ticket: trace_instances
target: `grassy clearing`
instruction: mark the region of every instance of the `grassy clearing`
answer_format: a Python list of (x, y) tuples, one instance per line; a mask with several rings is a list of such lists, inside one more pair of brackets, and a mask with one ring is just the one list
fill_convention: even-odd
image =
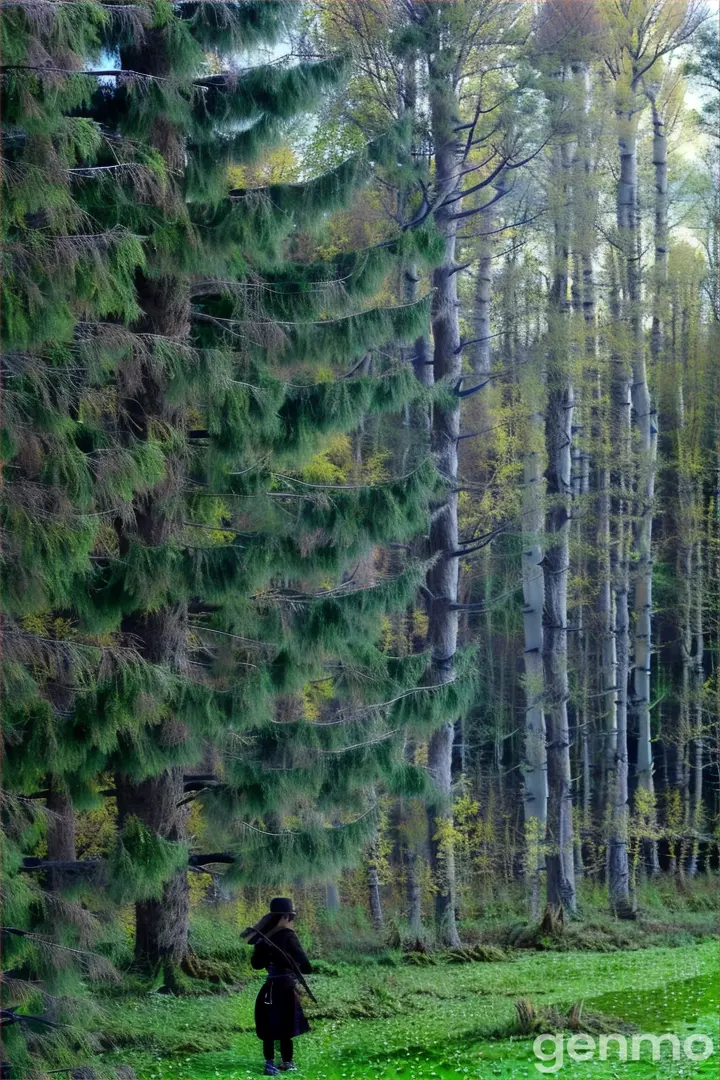
[[(682, 1039), (694, 1032), (712, 1037), (717, 1053), (705, 1063), (651, 1059), (622, 1063), (611, 1044), (607, 1061), (574, 1062), (566, 1057), (556, 1075), (569, 1080), (700, 1080), (718, 1077), (718, 1006), (717, 879), (706, 877), (685, 891), (669, 880), (643, 884), (639, 897), (639, 918), (633, 922), (619, 922), (607, 914), (605, 892), (583, 881), (580, 893), (582, 918), (557, 934), (542, 932), (523, 917), (523, 890), (510, 888), (478, 900), (478, 917), (462, 922), (465, 956), (431, 951), (408, 956), (402, 925), (390, 922), (384, 941), (373, 932), (362, 909), (344, 908), (340, 914), (304, 908), (301, 935), (316, 963), (312, 982), (320, 1005), (308, 1007), (313, 1033), (297, 1041), (297, 1057), (302, 1076), (323, 1080), (476, 1080), (541, 1078), (532, 1049), (534, 1034), (569, 1027), (574, 1031), (676, 1032)], [(171, 998), (152, 992), (155, 988), (130, 975), (106, 997), (98, 1068), (101, 1075), (111, 1075), (116, 1062), (132, 1064), (141, 1080), (241, 1080), (258, 1075), (261, 1055), (253, 1024), (253, 1003), (261, 979), (249, 966), (250, 951), (237, 933), (249, 918), (229, 905), (220, 909), (197, 908), (192, 919), (192, 946), (202, 965), (232, 974), (232, 987), (196, 981), (197, 997)], [(106, 944), (106, 951), (122, 969), (132, 963), (127, 935), (118, 931)]]
[[(308, 1010), (314, 1031), (298, 1041), (297, 1056), (302, 1076), (326, 1080), (460, 1080), (467, 1078), (516, 1080), (543, 1075), (535, 1066), (531, 1037), (518, 1035), (516, 999), (530, 999), (536, 1009), (558, 1013), (583, 1000), (584, 1015), (613, 1016), (646, 1032), (706, 1033), (713, 1039), (717, 1053), (705, 1063), (650, 1061), (647, 1048), (642, 1061), (621, 1063), (610, 1046), (608, 1060), (576, 1063), (566, 1060), (556, 1075), (573, 1080), (612, 1078), (639, 1080), (703, 1080), (718, 1075), (717, 1044), (718, 947), (715, 940), (672, 947), (658, 947), (627, 952), (517, 952), (502, 962), (409, 966), (390, 953), (377, 958), (375, 963), (327, 965), (312, 981), (320, 1004)], [(131, 1063), (141, 1080), (241, 1080), (258, 1075), (261, 1056), (252, 1023), (253, 998), (261, 980), (255, 977), (239, 994), (181, 999), (150, 995), (114, 1003), (108, 1010), (104, 1040), (115, 1047), (101, 1055), (103, 1075), (111, 1074), (111, 1063)]]

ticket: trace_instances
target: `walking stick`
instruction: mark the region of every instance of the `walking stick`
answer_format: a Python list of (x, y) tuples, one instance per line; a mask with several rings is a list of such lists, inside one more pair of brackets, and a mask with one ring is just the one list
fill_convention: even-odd
[(249, 927), (241, 932), (241, 937), (248, 938), (252, 935), (255, 935), (280, 953), (293, 971), (299, 982), (313, 1002), (317, 1003), (317, 1000), (311, 990), (297, 964), (282, 948), (254, 927)]

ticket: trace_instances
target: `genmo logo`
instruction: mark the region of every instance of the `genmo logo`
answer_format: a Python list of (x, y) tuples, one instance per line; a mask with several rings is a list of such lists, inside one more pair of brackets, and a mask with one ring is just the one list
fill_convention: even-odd
[(682, 1042), (676, 1034), (634, 1034), (629, 1038), (622, 1034), (605, 1034), (595, 1037), (585, 1034), (570, 1035), (548, 1034), (538, 1034), (533, 1043), (536, 1069), (542, 1073), (552, 1074), (562, 1069), (566, 1058), (578, 1063), (594, 1060), (607, 1061), (609, 1056), (620, 1061), (638, 1061), (648, 1056), (647, 1050), (652, 1061), (659, 1061), (663, 1055), (663, 1050), (671, 1049), (673, 1061), (701, 1062), (710, 1058), (715, 1052), (713, 1041), (709, 1036), (702, 1034), (690, 1034)]

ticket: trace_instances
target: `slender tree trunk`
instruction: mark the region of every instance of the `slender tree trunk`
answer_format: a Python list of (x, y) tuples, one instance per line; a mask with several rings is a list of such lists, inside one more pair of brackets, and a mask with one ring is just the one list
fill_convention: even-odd
[(379, 870), (381, 836), (379, 824), (374, 836), (367, 849), (366, 864), (369, 908), (373, 925), (376, 931), (381, 931), (383, 926), (383, 914)]
[[(596, 312), (596, 286), (593, 262), (595, 253), (592, 238), (584, 251), (582, 267), (582, 300), (586, 331), (585, 352), (593, 386), (593, 397), (591, 409), (591, 439), (593, 459), (592, 482), (594, 490), (594, 536), (588, 538), (595, 552), (589, 567), (590, 578), (597, 587), (597, 597), (591, 614), (593, 629), (593, 659), (595, 666), (595, 698), (598, 708), (595, 718), (598, 728), (598, 753), (595, 757), (594, 807), (599, 821), (604, 820), (600, 833), (601, 840), (606, 839), (612, 795), (614, 789), (617, 740), (616, 703), (617, 659), (614, 629), (614, 611), (611, 572), (611, 537), (610, 533), (611, 501), (609, 460), (611, 455), (606, 398), (607, 382), (601, 374), (598, 362), (598, 338)], [(596, 197), (583, 210), (583, 218), (590, 217), (594, 221)], [(586, 171), (590, 168), (590, 150), (586, 146)], [(612, 296), (613, 284), (611, 273), (610, 290)]]
[[(423, 939), (422, 912), (422, 894), (419, 870), (419, 861), (420, 857), (417, 844), (411, 835), (406, 835), (403, 850), (404, 870), (405, 874), (408, 935), (411, 945), (418, 946)], [(411, 832), (408, 828), (407, 833)]]
[[(666, 356), (665, 331), (668, 278), (668, 260), (669, 250), (667, 140), (663, 115), (654, 96), (649, 94), (652, 111), (653, 133), (653, 157), (655, 188), (654, 227), (654, 269), (651, 355), (656, 379), (660, 377), (659, 368)], [(658, 437), (657, 410), (650, 409), (650, 431), (644, 439), (649, 438), (648, 487), (650, 502), (647, 526), (649, 531), (646, 536), (648, 564), (641, 564), (640, 569), (652, 585), (652, 555), (651, 550), (654, 479)], [(640, 720), (639, 739), (644, 740), (650, 738), (649, 702), (650, 686), (649, 682), (650, 674), (646, 672), (647, 684), (641, 681), (640, 689), (648, 695), (640, 707), (643, 714)], [(646, 846), (646, 856), (651, 873), (656, 874), (660, 871), (657, 843), (652, 839)], [(643, 624), (636, 627), (636, 665), (638, 661), (637, 638), (640, 633), (651, 634), (651, 592), (645, 596), (648, 606)], [(649, 755), (645, 745), (642, 758), (638, 756), (639, 785), (643, 783), (639, 767), (650, 765), (651, 794), (654, 799), (654, 782), (652, 778), (652, 746)], [(649, 669), (651, 653), (650, 648), (651, 640), (648, 635), (646, 658)], [(637, 668), (635, 692), (638, 696)], [(636, 616), (638, 598), (636, 592)]]
[[(628, 847), (629, 834), (628, 747), (627, 714), (629, 667), (629, 539), (628, 535), (629, 473), (631, 449), (631, 374), (624, 357), (616, 352), (612, 364), (611, 409), (611, 441), (615, 463), (611, 481), (615, 490), (611, 518), (611, 564), (616, 662), (614, 717), (616, 729), (613, 783), (610, 794), (610, 823), (608, 847), (608, 878), (610, 907), (623, 918), (632, 914)], [(617, 201), (617, 224), (622, 247), (621, 272), (625, 303), (621, 311), (618, 292), (621, 282), (614, 282), (616, 292), (611, 297), (611, 309), (617, 317), (631, 320), (631, 292), (627, 279), (634, 273), (636, 247), (637, 171), (636, 142), (634, 133), (624, 133), (619, 140), (621, 170)]]
[[(47, 830), (47, 861), (64, 861), (71, 862), (76, 859), (76, 824), (75, 813), (72, 801), (65, 787), (63, 787), (54, 776), (49, 775), (47, 779), (47, 790), (46, 807), (48, 815)], [(74, 693), (69, 688), (73, 680), (69, 664), (61, 660), (56, 679), (49, 684), (49, 695), (54, 710), (61, 713), (70, 711), (74, 704)], [(45, 878), (46, 888), (50, 891), (59, 890), (65, 883), (62, 873), (55, 870), (49, 870)]]
[[(528, 435), (528, 449), (525, 456), (522, 509), (524, 538), (522, 560), (524, 642), (525, 737), (524, 790), (524, 814), (526, 841), (525, 862), (531, 917), (539, 917), (541, 898), (541, 876), (545, 866), (544, 842), (547, 825), (548, 784), (544, 703), (543, 646), (544, 580), (541, 543), (544, 512), (544, 489), (542, 441), (543, 417), (539, 411), (531, 413)], [(532, 386), (528, 395), (539, 394), (540, 387)]]
[(662, 114), (654, 97), (650, 95), (653, 125), (653, 159), (655, 186), (654, 231), (654, 272), (653, 307), (651, 341), (651, 353), (655, 366), (659, 363), (663, 355), (665, 334), (664, 327), (668, 280), (669, 231), (668, 220), (668, 201), (667, 138)]
[(606, 463), (607, 450), (604, 446), (601, 452), (603, 459), (597, 470), (597, 526), (596, 533), (598, 584), (598, 593), (596, 605), (600, 638), (598, 676), (598, 699), (601, 707), (602, 727), (602, 762), (604, 778), (597, 804), (606, 809), (611, 807), (614, 799), (615, 771), (617, 748), (617, 717), (616, 712), (617, 674), (617, 653), (614, 629), (615, 619), (612, 584), (610, 515), (611, 511), (610, 471)]
[(674, 868), (681, 880), (685, 879), (691, 830), (690, 759), (692, 748), (693, 638), (693, 608), (695, 568), (694, 495), (691, 468), (692, 455), (689, 444), (685, 403), (685, 375), (684, 364), (687, 354), (687, 312), (683, 309), (680, 321), (680, 363), (675, 366), (675, 417), (677, 454), (675, 471), (677, 479), (677, 521), (678, 549), (676, 566), (680, 589), (679, 633), (681, 660), (681, 679), (676, 738), (675, 782), (680, 801), (679, 814), (680, 819)]
[[(623, 228), (627, 237), (626, 268), (628, 322), (632, 343), (632, 408), (635, 430), (636, 496), (634, 540), (637, 563), (634, 596), (634, 644), (633, 689), (635, 714), (637, 719), (637, 787), (654, 804), (654, 789), (650, 706), (652, 606), (652, 534), (657, 446), (657, 412), (652, 403), (647, 376), (642, 324), (641, 247), (637, 180), (637, 155), (636, 138), (633, 133), (621, 145), (622, 168), (626, 170), (629, 198), (633, 201), (627, 207)], [(656, 839), (648, 838), (642, 844), (651, 874), (660, 872)], [(659, 155), (657, 144), (662, 141), (656, 134), (655, 157)], [(658, 192), (661, 203), (664, 196)]]
[[(405, 874), (408, 933), (412, 944), (419, 945), (423, 938), (422, 913), (422, 888), (419, 868), (421, 856), (419, 848), (423, 847), (414, 835), (406, 835), (402, 848), (402, 854)], [(433, 358), (429, 331), (418, 336), (414, 342), (409, 356), (416, 378), (421, 385), (427, 388), (433, 386), (434, 376)], [(414, 51), (403, 64), (400, 109), (414, 121), (417, 106), (417, 84), (418, 56)], [(418, 433), (419, 452), (426, 456), (429, 449), (429, 439), (432, 422), (432, 411), (422, 404), (411, 408), (411, 427)], [(411, 261), (404, 267), (403, 282), (403, 296), (405, 304), (417, 301), (420, 276), (417, 264)], [(412, 607), (408, 619), (408, 642), (410, 651), (419, 651), (426, 646), (422, 631), (417, 628)], [(400, 191), (401, 217), (407, 217), (407, 192)], [(410, 744), (407, 748), (408, 760), (414, 761), (415, 746)]]
[(695, 578), (693, 582), (693, 647), (691, 673), (692, 679), (691, 707), (692, 713), (691, 727), (693, 742), (693, 782), (691, 823), (692, 839), (692, 847), (687, 872), (689, 877), (695, 877), (699, 868), (700, 835), (703, 823), (703, 784), (704, 750), (703, 706), (704, 664), (703, 585), (702, 539), (698, 538), (695, 544)]
[[(475, 282), (475, 293), (471, 319), (473, 345), (468, 350), (468, 356), (474, 375), (480, 376), (489, 374), (492, 368), (491, 329), (492, 287), (492, 267), (496, 237), (495, 232), (498, 203), (495, 202), (479, 213), (479, 230), (477, 272)], [(494, 182), (495, 196), (488, 197), (488, 201), (505, 191), (505, 178), (501, 172)]]
[(377, 850), (374, 845), (369, 854), (367, 870), (368, 878), (368, 891), (370, 912), (374, 928), (378, 931), (382, 930), (384, 924), (380, 884), (377, 862)]
[(568, 292), (570, 229), (569, 175), (573, 153), (569, 130), (555, 154), (554, 178), (555, 182), (554, 270), (549, 302), (549, 339), (545, 436), (547, 454), (544, 573), (545, 613), (543, 640), (543, 662), (545, 689), (548, 791), (546, 864), (548, 905), (576, 912), (574, 859), (573, 804), (568, 706), (567, 621), (570, 522), (572, 499), (572, 447), (574, 392), (569, 360), (569, 325), (570, 307)]
[(572, 912), (576, 909), (570, 744), (567, 703), (569, 694), (567, 668), (567, 583), (569, 554), (568, 529), (570, 494), (570, 453), (573, 397), (571, 385), (567, 381), (557, 393), (549, 395), (546, 418), (546, 438), (548, 450), (547, 492), (550, 505), (546, 517), (544, 663), (547, 740), (548, 808), (546, 865), (548, 904), (557, 907), (562, 906)]
[[(614, 531), (613, 544), (615, 553), (614, 595), (616, 651), (617, 655), (617, 679), (615, 717), (617, 730), (614, 775), (614, 787), (608, 859), (610, 900), (613, 911), (620, 917), (628, 917), (632, 913), (628, 853), (629, 831), (628, 697), (627, 693), (629, 662), (629, 615), (628, 592), (628, 527), (622, 511)], [(624, 392), (626, 383), (617, 387), (618, 394)]]
[[(579, 61), (572, 64), (572, 73), (579, 90), (580, 129), (577, 134), (578, 148), (572, 174), (574, 211), (573, 240), (575, 255), (572, 279), (573, 309), (584, 325), (583, 364), (577, 380), (573, 448), (573, 496), (577, 519), (574, 531), (580, 582), (587, 580), (591, 570), (589, 550), (593, 545), (590, 520), (591, 457), (594, 416), (593, 396), (597, 382), (597, 336), (595, 322), (596, 295), (593, 261), (595, 256), (596, 240), (597, 187), (595, 177), (593, 134), (590, 121), (591, 90), (589, 64)], [(592, 765), (593, 740), (590, 691), (593, 630), (592, 613), (581, 585), (575, 616), (576, 630), (575, 634), (578, 681), (576, 713), (581, 755), (582, 800), (575, 846), (575, 862), (576, 878), (584, 873), (584, 845), (591, 837), (593, 789), (596, 773)]]
[[(433, 361), (428, 333), (419, 336), (413, 344), (411, 354), (412, 365), (416, 376), (421, 385), (428, 387), (433, 385)], [(406, 114), (414, 119), (417, 106), (417, 57), (413, 55), (408, 58), (403, 66), (403, 75), (401, 108)], [(405, 265), (403, 281), (403, 295), (405, 303), (413, 303), (417, 298), (420, 278), (417, 264), (412, 261)], [(402, 190), (399, 197), (401, 218), (407, 217), (407, 192)], [(419, 427), (429, 428), (430, 418), (427, 410), (423, 409)]]
[[(438, 468), (448, 486), (444, 499), (432, 512), (429, 547), (436, 561), (428, 574), (429, 610), (428, 634), (432, 658), (432, 679), (435, 684), (454, 681), (458, 626), (457, 612), (459, 565), (458, 555), (457, 478), (460, 413), (459, 399), (456, 406), (437, 405), (433, 410), (432, 443)], [(460, 944), (455, 913), (456, 900), (452, 805), (451, 801), (452, 757), (455, 718), (449, 718), (431, 735), (428, 751), (428, 770), (435, 784), (437, 795), (428, 805), (431, 865), (436, 889), (435, 904), (437, 929), (442, 940), (451, 945)], [(436, 381), (449, 377), (457, 382), (462, 368), (458, 315), (457, 276), (455, 269), (456, 226), (453, 215), (459, 203), (445, 204), (444, 199), (436, 212), (437, 227), (444, 239), (443, 260), (433, 273), (434, 297), (432, 315), (434, 376)], [(431, 125), (434, 145), (436, 188), (448, 197), (458, 187), (457, 98), (450, 74), (431, 55), (429, 59)]]
[(406, 893), (408, 928), (409, 938), (412, 943), (417, 943), (421, 941), (423, 936), (422, 925), (422, 893), (418, 871), (418, 853), (414, 849), (407, 848), (405, 869), (406, 875)]

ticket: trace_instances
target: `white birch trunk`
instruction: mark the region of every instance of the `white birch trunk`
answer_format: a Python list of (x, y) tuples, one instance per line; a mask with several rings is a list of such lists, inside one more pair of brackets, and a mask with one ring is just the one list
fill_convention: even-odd
[(547, 487), (549, 506), (546, 516), (545, 588), (544, 663), (547, 738), (548, 799), (546, 864), (548, 904), (557, 907), (562, 906), (572, 912), (576, 909), (569, 726), (567, 704), (569, 695), (567, 665), (567, 586), (569, 555), (569, 514), (571, 483), (571, 462), (570, 455), (573, 397), (572, 386), (568, 380), (549, 396), (546, 417), (546, 441), (548, 454)]
[(669, 251), (667, 139), (663, 116), (653, 95), (648, 95), (651, 103), (653, 126), (653, 157), (655, 192), (654, 223), (654, 277), (653, 310), (651, 340), (651, 351), (653, 359), (656, 364), (662, 357), (664, 346), (664, 326), (668, 279), (668, 257)]
[[(580, 128), (578, 132), (578, 149), (572, 171), (573, 248), (572, 287), (572, 308), (575, 316), (582, 316), (585, 331), (584, 356), (591, 376), (579, 375), (575, 393), (572, 456), (572, 488), (577, 517), (574, 532), (580, 581), (584, 580), (588, 572), (587, 537), (587, 514), (590, 486), (590, 454), (586, 426), (591, 414), (591, 403), (585, 401), (588, 386), (597, 375), (597, 359), (593, 262), (595, 247), (595, 220), (597, 196), (594, 188), (591, 134), (589, 123), (590, 91), (589, 64), (579, 61), (572, 64), (572, 75), (578, 90), (577, 105)], [(576, 705), (576, 720), (581, 756), (582, 800), (575, 840), (575, 868), (576, 880), (584, 874), (583, 839), (589, 833), (591, 821), (591, 786), (593, 772), (591, 768), (589, 683), (590, 667), (590, 639), (587, 632), (585, 604), (581, 595), (574, 614), (576, 650), (575, 657), (578, 673), (578, 699)]]
[[(478, 258), (474, 302), (471, 321), (473, 344), (468, 351), (469, 359), (474, 375), (488, 375), (492, 369), (491, 324), (492, 268), (496, 237), (494, 233), (496, 219), (497, 203), (488, 207), (479, 214), (479, 225)], [(496, 179), (494, 185), (496, 195), (505, 190), (505, 179), (502, 173)], [(488, 201), (496, 196), (487, 196)]]
[[(432, 681), (436, 684), (454, 681), (458, 628), (458, 500), (457, 487), (460, 399), (451, 407), (437, 405), (434, 409), (431, 436), (437, 466), (448, 487), (442, 503), (432, 513), (429, 542), (431, 555), (436, 561), (428, 574), (429, 608), (428, 633), (432, 659)], [(430, 737), (427, 765), (438, 795), (428, 806), (430, 850), (435, 889), (435, 910), (438, 935), (447, 944), (455, 946), (460, 943), (455, 914), (456, 898), (454, 848), (452, 833), (452, 757), (455, 717), (449, 717)], [(455, 270), (456, 226), (453, 216), (460, 203), (440, 203), (435, 215), (437, 227), (444, 239), (443, 260), (433, 273), (434, 292), (432, 314), (434, 379), (459, 380), (462, 367), (458, 314), (457, 277)], [(429, 57), (430, 92), (429, 97), (435, 164), (435, 182), (438, 193), (452, 194), (458, 187), (458, 141), (454, 131), (458, 113), (457, 97), (450, 74), (437, 64), (435, 53)]]
[[(603, 833), (605, 837), (611, 820), (614, 795), (617, 745), (616, 691), (617, 681), (617, 655), (614, 628), (615, 618), (612, 583), (611, 552), (611, 497), (610, 480), (611, 440), (609, 436), (606, 400), (606, 384), (597, 367), (597, 325), (595, 319), (595, 290), (594, 279), (583, 286), (586, 303), (590, 288), (593, 301), (592, 309), (585, 308), (587, 322), (589, 309), (592, 311), (592, 340), (587, 349), (592, 350), (593, 366), (597, 372), (593, 422), (593, 436), (597, 461), (594, 473), (595, 491), (595, 569), (598, 585), (595, 612), (598, 638), (597, 647), (597, 695), (600, 717), (600, 757), (598, 764), (597, 804), (603, 816)], [(615, 315), (618, 311), (617, 296), (618, 284), (611, 269), (609, 283), (612, 309), (615, 294)], [(615, 265), (611, 259), (610, 268)]]
[[(612, 503), (610, 538), (616, 668), (614, 710), (616, 733), (612, 785), (609, 791), (610, 813), (608, 848), (608, 878), (610, 907), (620, 917), (632, 914), (628, 849), (629, 814), (627, 713), (629, 668), (629, 524), (631, 437), (631, 373), (624, 357), (617, 353), (613, 357), (611, 397), (611, 443), (616, 464), (610, 478), (616, 493)], [(633, 123), (620, 115), (621, 132), (619, 137), (620, 171), (617, 199), (617, 224), (622, 251), (620, 267), (624, 302), (620, 309), (619, 295), (610, 298), (615, 315), (633, 326), (633, 293), (629, 280), (637, 271), (635, 260), (636, 251), (637, 167), (636, 135)]]
[(568, 708), (567, 606), (569, 566), (569, 540), (572, 498), (572, 442), (574, 391), (570, 368), (568, 277), (569, 272), (570, 206), (568, 187), (572, 153), (568, 133), (555, 158), (555, 181), (560, 190), (556, 192), (554, 270), (550, 301), (546, 420), (545, 427), (547, 465), (544, 572), (545, 614), (543, 645), (547, 752), (548, 798), (546, 843), (547, 899), (551, 907), (576, 911), (574, 857), (573, 809)]
[[(652, 403), (648, 382), (643, 337), (640, 256), (639, 213), (637, 190), (637, 149), (634, 131), (621, 148), (622, 166), (628, 177), (628, 196), (633, 202), (625, 208), (624, 227), (627, 239), (626, 261), (628, 320), (632, 343), (632, 406), (635, 434), (636, 491), (635, 520), (635, 554), (637, 563), (634, 596), (634, 644), (633, 689), (638, 738), (637, 759), (637, 787), (654, 801), (654, 791), (650, 702), (651, 680), (652, 580), (652, 535), (657, 448), (657, 413)], [(655, 875), (659, 872), (657, 842), (651, 839), (644, 842), (649, 871)]]

